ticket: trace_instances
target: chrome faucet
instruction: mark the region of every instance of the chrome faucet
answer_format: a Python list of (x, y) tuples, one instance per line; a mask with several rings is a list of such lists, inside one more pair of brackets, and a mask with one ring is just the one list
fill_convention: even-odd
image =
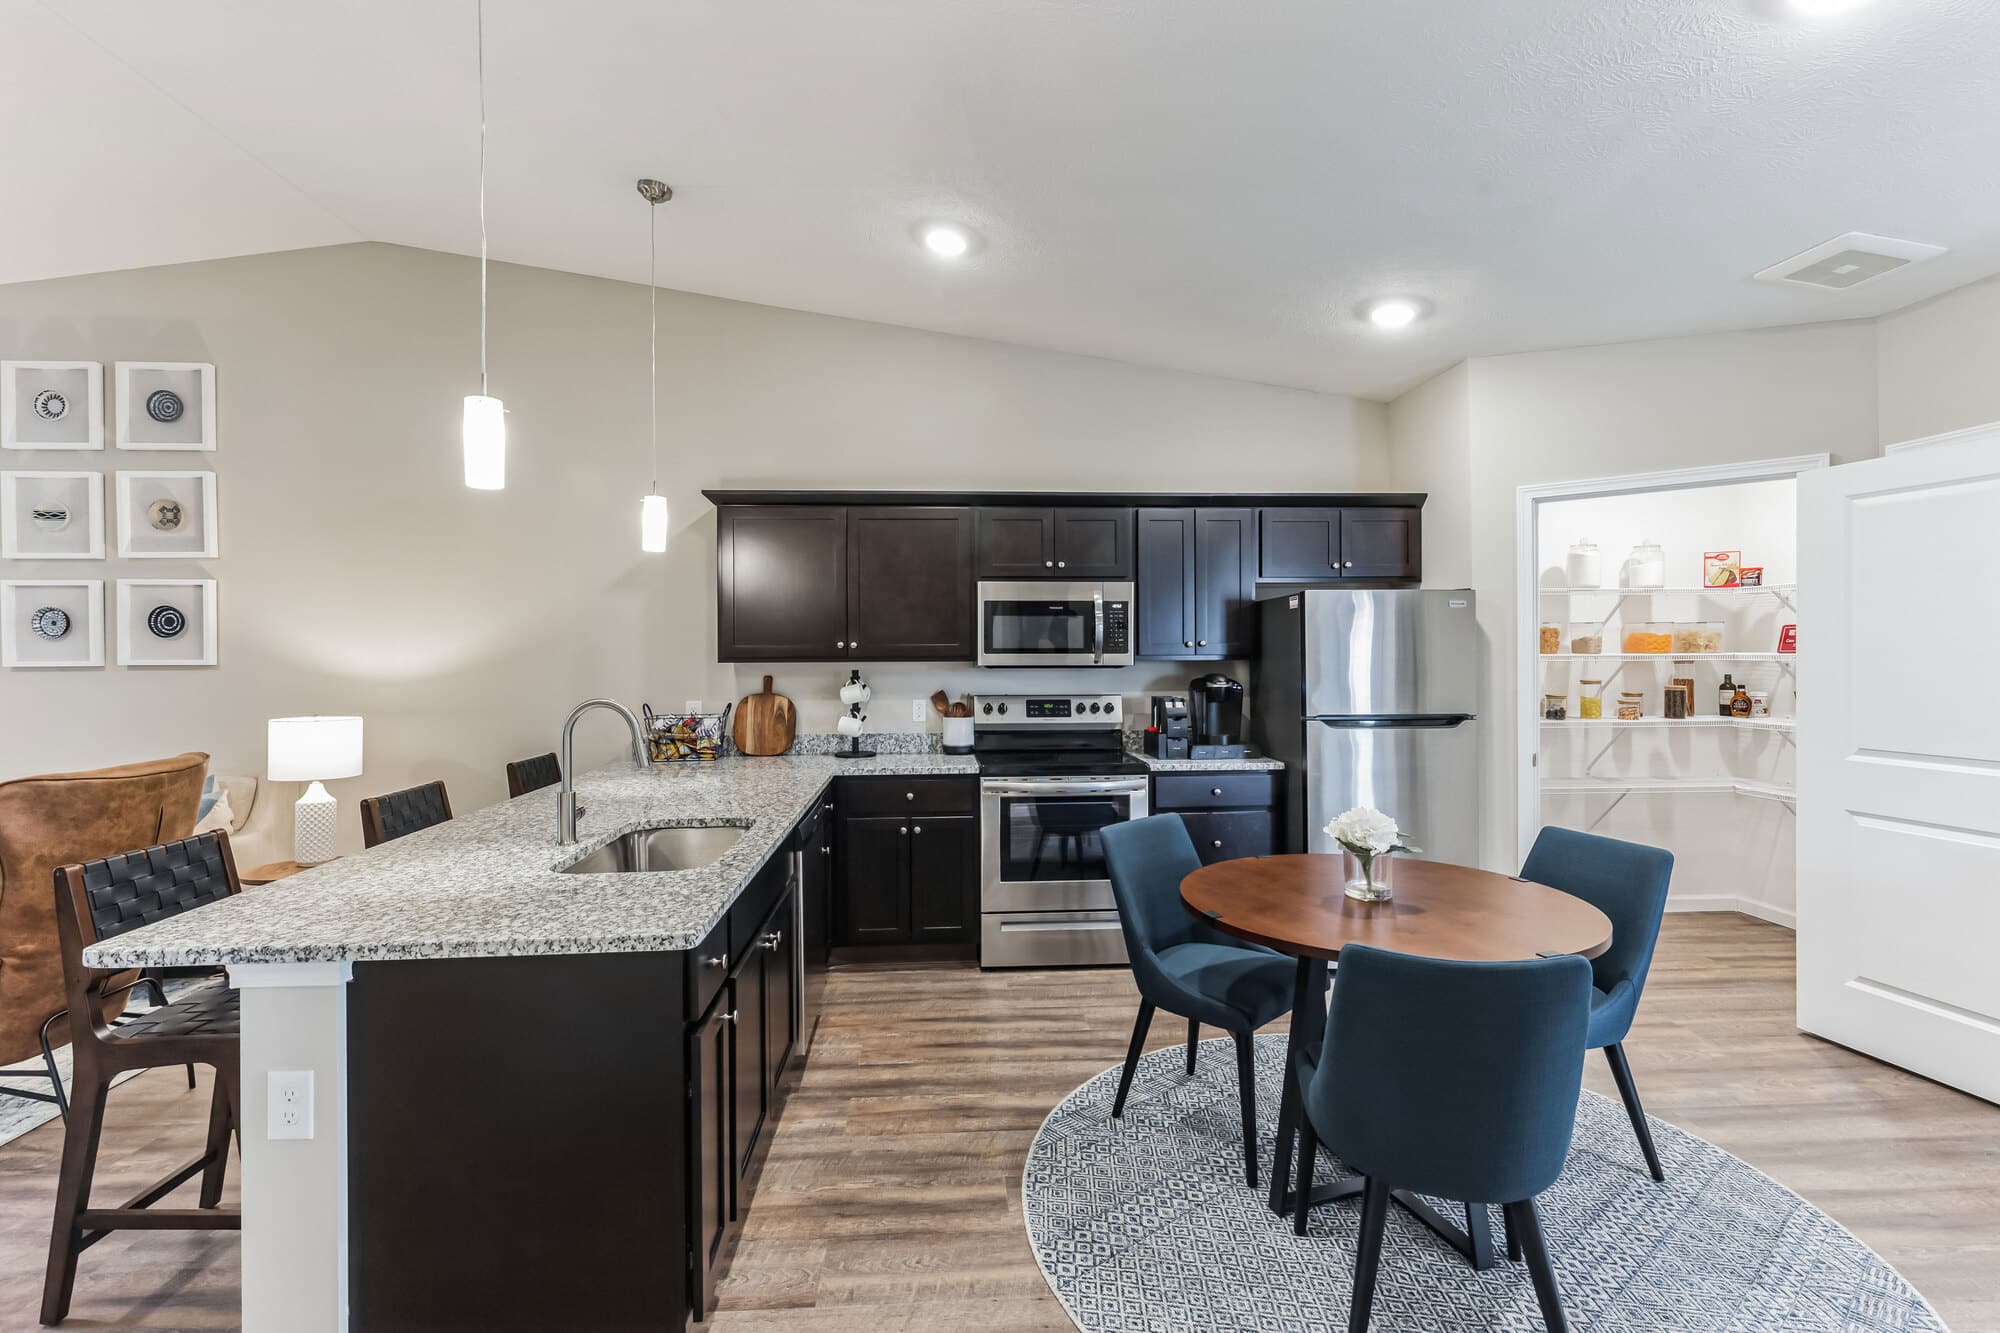
[(576, 843), (576, 825), (580, 810), (576, 803), (572, 754), (574, 729), (580, 718), (593, 709), (602, 708), (612, 710), (624, 719), (631, 731), (634, 765), (643, 770), (649, 764), (643, 731), (639, 719), (625, 706), (611, 699), (596, 698), (585, 701), (572, 710), (563, 726), (559, 748), (559, 762), (561, 777), (557, 807), (559, 844), (568, 845)]

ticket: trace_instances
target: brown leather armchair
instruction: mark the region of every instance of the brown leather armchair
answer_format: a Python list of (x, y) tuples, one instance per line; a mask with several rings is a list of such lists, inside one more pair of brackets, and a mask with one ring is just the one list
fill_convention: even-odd
[[(30, 777), (0, 783), (0, 1065), (12, 1065), (38, 1055), (38, 1036), (45, 1019), (65, 1007), (64, 977), (55, 918), (54, 872), (61, 865), (90, 861), (190, 836), (195, 821), (208, 760), (206, 753), (186, 753), (173, 758), (85, 772)], [(122, 1011), (122, 994), (111, 1003)]]

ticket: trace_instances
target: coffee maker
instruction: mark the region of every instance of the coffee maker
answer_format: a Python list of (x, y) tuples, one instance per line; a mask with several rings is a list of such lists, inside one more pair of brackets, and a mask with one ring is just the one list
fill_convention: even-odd
[(1239, 682), (1218, 672), (1191, 680), (1189, 693), (1193, 732), (1188, 757), (1199, 760), (1238, 759), (1244, 757), (1245, 748), (1242, 742), (1244, 686)]
[(1182, 696), (1155, 694), (1152, 698), (1152, 721), (1145, 734), (1145, 753), (1157, 759), (1184, 759), (1188, 757), (1190, 741), (1190, 719), (1187, 699)]

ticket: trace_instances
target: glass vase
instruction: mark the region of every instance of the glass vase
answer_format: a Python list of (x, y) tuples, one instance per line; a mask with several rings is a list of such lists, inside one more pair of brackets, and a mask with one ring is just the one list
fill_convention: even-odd
[(1364, 902), (1382, 902), (1392, 899), (1395, 858), (1393, 853), (1377, 853), (1366, 860), (1352, 852), (1343, 849), (1346, 896)]

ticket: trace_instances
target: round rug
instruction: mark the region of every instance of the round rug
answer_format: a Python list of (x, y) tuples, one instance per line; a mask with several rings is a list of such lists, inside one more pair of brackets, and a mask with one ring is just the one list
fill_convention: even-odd
[[(1159, 1049), (1143, 1057), (1121, 1122), (1109, 1118), (1120, 1068), (1112, 1067), (1075, 1090), (1049, 1114), (1032, 1144), (1023, 1176), (1023, 1211), (1029, 1238), (1047, 1281), (1079, 1327), (1091, 1333), (1180, 1330), (1320, 1331), (1345, 1326), (1358, 1226), (1358, 1199), (1314, 1209), (1307, 1237), (1299, 1237), (1244, 1184), (1233, 1050), (1226, 1039), (1202, 1043), (1196, 1075), (1184, 1074), (1184, 1046)], [(1566, 1170), (1537, 1204), (1571, 1326), (1599, 1333), (1668, 1329), (1681, 1333), (1940, 1333), (1946, 1326), (1896, 1271), (1832, 1219), (1739, 1159), (1656, 1118), (1651, 1124), (1668, 1181), (1650, 1180), (1622, 1105), (1585, 1091)], [(1403, 1208), (1391, 1206), (1376, 1290), (1373, 1329), (1430, 1333), (1540, 1333), (1543, 1327), (1525, 1266), (1505, 1261), (1497, 1208), (1492, 1217), (1500, 1263), (1479, 1274)], [(1286, 1038), (1268, 1034), (1256, 1040), (1261, 1184), (1268, 1186)], [(1315, 1178), (1328, 1181), (1348, 1172), (1323, 1152)], [(1447, 1216), (1464, 1217), (1462, 1208), (1439, 1202)]]

